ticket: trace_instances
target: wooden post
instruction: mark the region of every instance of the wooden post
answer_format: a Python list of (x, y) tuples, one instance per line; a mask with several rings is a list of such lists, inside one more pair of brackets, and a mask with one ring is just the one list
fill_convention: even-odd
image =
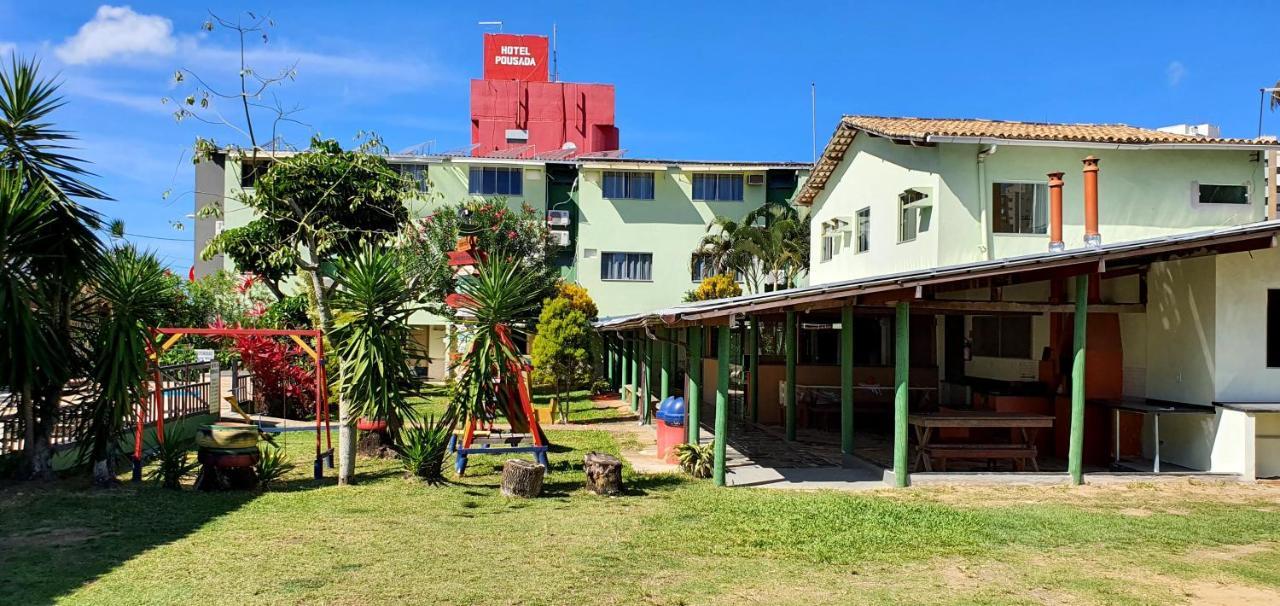
[(842, 308), (840, 340), (841, 376), (841, 448), (843, 461), (847, 466), (851, 461), (854, 445), (854, 430), (853, 407), (854, 402), (853, 351), (854, 342), (853, 333), (853, 306), (847, 302)]
[(660, 401), (665, 400), (671, 396), (671, 381), (673, 374), (674, 350), (669, 341), (672, 337), (673, 332), (666, 329), (659, 329), (657, 332), (660, 340), (656, 342), (659, 354), (660, 374)]
[(718, 362), (716, 402), (716, 411), (714, 425), (714, 462), (713, 473), (714, 481), (717, 486), (725, 486), (726, 462), (726, 448), (728, 405), (730, 335), (731, 327), (727, 326), (716, 327), (717, 333), (717, 354)]
[(1089, 278), (1087, 274), (1076, 277), (1073, 360), (1071, 376), (1071, 408), (1068, 468), (1072, 485), (1082, 485), (1082, 462), (1085, 396), (1085, 372), (1087, 317)]
[(909, 349), (910, 318), (908, 303), (899, 301), (896, 305), (895, 337), (895, 391), (894, 414), (894, 473), (896, 486), (905, 487), (909, 485), (908, 470), (908, 417), (909, 369), (910, 362)]
[(760, 329), (758, 317), (750, 317), (749, 347), (750, 358), (749, 381), (749, 392), (752, 422), (759, 423), (759, 365), (760, 343)]
[(688, 386), (685, 395), (686, 407), (688, 418), (686, 422), (688, 444), (699, 444), (700, 422), (700, 411), (702, 375), (702, 339), (704, 330), (702, 326), (694, 326), (686, 329), (688, 346), (687, 355), (689, 367), (686, 374)]
[(785, 379), (786, 383), (785, 400), (785, 435), (787, 441), (796, 441), (796, 380), (797, 338), (796, 315), (795, 311), (787, 310), (785, 317)]

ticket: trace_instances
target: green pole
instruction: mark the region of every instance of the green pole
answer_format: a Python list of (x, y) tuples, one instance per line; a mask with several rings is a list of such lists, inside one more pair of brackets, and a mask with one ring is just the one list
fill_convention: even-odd
[(606, 378), (612, 388), (614, 384), (615, 376), (614, 372), (615, 360), (613, 342), (611, 338), (607, 337), (603, 339), (605, 371)]
[(1071, 378), (1071, 408), (1068, 468), (1072, 485), (1079, 485), (1083, 483), (1082, 468), (1085, 393), (1087, 311), (1089, 280), (1088, 274), (1075, 277), (1076, 292), (1075, 299), (1073, 363)]
[(718, 364), (716, 402), (716, 411), (714, 425), (714, 462), (713, 473), (715, 484), (720, 487), (725, 485), (727, 419), (728, 413), (729, 365), (730, 333), (732, 327), (722, 326), (717, 328), (718, 334), (718, 341), (717, 350)]
[(643, 397), (640, 404), (641, 424), (647, 425), (651, 423), (650, 413), (652, 408), (653, 386), (653, 373), (655, 365), (655, 359), (657, 355), (655, 341), (651, 340), (646, 337), (644, 341), (645, 343), (645, 351), (643, 381), (644, 385), (642, 391)]
[(908, 471), (908, 421), (909, 349), (910, 318), (908, 303), (899, 301), (896, 305), (895, 330), (896, 334), (895, 351), (894, 462), (894, 473), (896, 486), (905, 487), (909, 484)]
[(638, 355), (637, 346), (634, 338), (627, 339), (628, 361), (629, 370), (628, 375), (628, 398), (627, 403), (634, 412), (636, 409), (638, 382)]
[(618, 389), (622, 390), (625, 386), (629, 385), (628, 371), (629, 365), (628, 345), (624, 337), (619, 333), (617, 343), (619, 355), (619, 376)]
[(666, 399), (671, 396), (671, 380), (673, 376), (674, 352), (672, 345), (668, 340), (672, 338), (673, 332), (666, 329), (659, 329), (658, 335), (661, 340), (656, 343), (659, 349), (660, 367), (660, 401)]
[(649, 346), (648, 341), (642, 331), (639, 340), (639, 345), (640, 373), (638, 379), (637, 402), (636, 412), (640, 415), (642, 425), (643, 423), (643, 410), (645, 406), (644, 402), (648, 396), (649, 388), (649, 363), (648, 358)]
[(796, 373), (797, 345), (796, 312), (788, 310), (785, 317), (785, 379), (786, 383), (785, 402), (785, 435), (787, 441), (796, 441)]
[(752, 317), (749, 336), (750, 344), (750, 379), (749, 387), (752, 417), (752, 422), (759, 423), (759, 370), (760, 336), (759, 318)]
[(853, 331), (853, 306), (847, 303), (842, 307), (840, 341), (841, 377), (841, 451), (846, 464), (853, 455), (854, 441), (854, 430), (853, 407), (854, 402), (853, 351), (854, 342)]
[(686, 425), (688, 432), (688, 442), (692, 444), (698, 444), (700, 440), (700, 411), (702, 375), (702, 339), (704, 330), (702, 326), (694, 326), (686, 329), (688, 346), (688, 372), (686, 373), (688, 386), (685, 396), (688, 419)]

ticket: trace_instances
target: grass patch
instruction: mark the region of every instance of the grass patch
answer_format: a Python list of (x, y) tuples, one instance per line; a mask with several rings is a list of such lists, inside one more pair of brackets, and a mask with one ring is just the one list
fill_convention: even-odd
[(1162, 604), (1199, 602), (1212, 587), (1244, 588), (1246, 598), (1280, 596), (1280, 521), (1273, 511), (1277, 488), (1188, 486), (1090, 489), (916, 489), (867, 494), (811, 493), (715, 488), (707, 482), (624, 472), (630, 493), (614, 499), (584, 493), (580, 458), (591, 450), (617, 453), (617, 445), (606, 431), (549, 431), (554, 448), (543, 499), (507, 500), (497, 494), (501, 456), (474, 456), (466, 476), (436, 488), (405, 480), (394, 461), (360, 460), (357, 486), (343, 487), (309, 478), (313, 434), (285, 434), (283, 444), (299, 467), (267, 493), (175, 493), (150, 484), (100, 491), (69, 483), (49, 487), (15, 486), (0, 494), (0, 588), (5, 603), (184, 603), (203, 595), (219, 603), (658, 604), (703, 603), (1046, 603)]
[[(618, 419), (623, 415), (617, 408), (604, 403), (591, 401), (587, 390), (575, 390), (567, 394), (566, 398), (570, 406), (570, 423), (589, 424)], [(446, 409), (449, 399), (448, 388), (442, 385), (429, 384), (424, 387), (421, 396), (410, 399), (415, 410), (421, 415), (439, 417)], [(536, 390), (532, 393), (534, 406), (549, 406), (552, 395), (544, 390)]]

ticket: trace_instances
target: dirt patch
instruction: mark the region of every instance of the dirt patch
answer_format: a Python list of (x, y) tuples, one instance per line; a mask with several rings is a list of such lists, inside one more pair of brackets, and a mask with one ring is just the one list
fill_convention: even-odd
[(35, 547), (54, 548), (67, 547), (81, 544), (108, 534), (93, 531), (86, 528), (41, 528), (22, 534), (0, 537), (0, 545), (9, 548), (28, 548)]
[(1275, 604), (1280, 603), (1280, 591), (1246, 585), (1211, 582), (1195, 582), (1185, 584), (1183, 588), (1190, 602), (1199, 606), (1231, 606), (1269, 604)]
[(1202, 549), (1187, 553), (1188, 558), (1195, 560), (1206, 559), (1224, 561), (1231, 561), (1257, 554), (1269, 552), (1277, 548), (1275, 543), (1266, 542), (1240, 545), (1225, 546), (1209, 549)]
[[(1280, 498), (1280, 485), (1249, 484), (1181, 478), (1154, 482), (1137, 482), (1126, 484), (1085, 485), (1077, 487), (1060, 486), (931, 486), (878, 493), (889, 498), (905, 500), (923, 500), (964, 507), (992, 507), (1033, 505), (1049, 503), (1070, 505), (1114, 511), (1129, 515), (1148, 515), (1159, 514), (1188, 515), (1185, 503), (1198, 501), (1270, 507)], [(1141, 508), (1134, 507), (1133, 503), (1144, 503)]]

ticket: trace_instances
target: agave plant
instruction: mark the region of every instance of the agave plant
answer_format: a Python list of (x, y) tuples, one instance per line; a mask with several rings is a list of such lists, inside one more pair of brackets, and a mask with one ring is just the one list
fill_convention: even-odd
[(541, 300), (542, 289), (537, 275), (526, 271), (519, 263), (507, 258), (495, 256), (481, 263), (476, 274), (460, 281), (458, 285), (462, 310), (469, 316), (473, 340), (462, 360), (463, 369), (456, 386), (454, 402), (463, 418), (490, 419), (499, 414), (509, 419), (520, 418), (519, 413), (509, 414), (517, 403), (506, 389), (510, 375), (522, 367), (521, 358), (512, 341), (513, 332), (529, 325), (536, 317)]
[(680, 466), (687, 473), (695, 478), (706, 478), (711, 476), (714, 462), (714, 444), (710, 443), (703, 444), (680, 444), (675, 447)]
[(256, 476), (259, 488), (265, 490), (270, 485), (276, 482), (296, 467), (281, 447), (273, 445), (259, 445), (259, 457), (255, 467)]
[(340, 361), (340, 393), (361, 417), (387, 421), (391, 437), (396, 437), (401, 420), (412, 419), (415, 414), (405, 395), (416, 384), (410, 366), (412, 340), (408, 322), (410, 315), (417, 309), (415, 291), (405, 275), (401, 261), (392, 249), (368, 246), (351, 257), (338, 260), (335, 276), (336, 290), (330, 302), (334, 311), (334, 340)]
[(419, 477), (432, 486), (444, 482), (444, 462), (448, 452), (448, 444), (456, 425), (456, 419), (452, 408), (439, 418), (429, 417), (420, 425), (405, 426), (400, 433), (400, 448), (401, 460), (407, 475)]
[(199, 466), (199, 462), (190, 459), (190, 453), (194, 446), (194, 439), (190, 436), (183, 436), (179, 426), (175, 425), (167, 428), (164, 433), (164, 439), (153, 445), (153, 450), (155, 455), (156, 465), (148, 474), (148, 479), (159, 482), (164, 488), (176, 490), (181, 489), (181, 480), (188, 476)]
[(84, 408), (78, 435), (81, 460), (93, 463), (94, 483), (102, 485), (113, 483), (115, 474), (112, 465), (119, 447), (120, 433), (126, 423), (133, 418), (135, 407), (148, 396), (146, 385), (149, 378), (148, 358), (156, 346), (150, 329), (160, 321), (173, 300), (171, 285), (159, 260), (154, 254), (139, 252), (131, 246), (122, 246), (110, 251), (95, 272), (93, 281), (94, 299), (99, 308), (91, 339), (93, 365), (91, 373), (92, 392)]

